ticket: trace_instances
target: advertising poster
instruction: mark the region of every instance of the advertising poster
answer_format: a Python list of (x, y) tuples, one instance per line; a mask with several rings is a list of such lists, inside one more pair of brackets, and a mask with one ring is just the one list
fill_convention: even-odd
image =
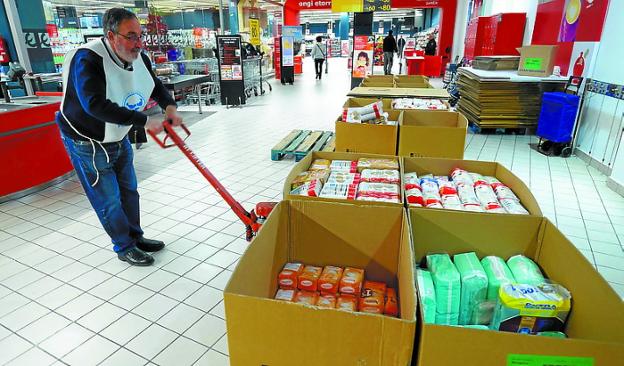
[(415, 49), (416, 47), (416, 39), (414, 38), (405, 38), (406, 42), (404, 48), (405, 49)]
[(294, 38), (289, 36), (282, 36), (282, 58), (283, 66), (294, 66)]
[[(221, 80), (242, 80), (242, 71), (241, 45), (240, 38), (235, 36), (230, 37), (226, 36), (222, 36), (218, 38), (218, 52), (221, 76)], [(238, 73), (233, 72), (236, 69)]]
[(249, 20), (250, 38), (250, 43), (255, 46), (257, 46), (261, 44), (260, 37), (260, 21), (257, 19), (250, 18)]
[(365, 36), (354, 36), (354, 48), (353, 59), (354, 57), (352, 76), (355, 78), (363, 78), (372, 73), (373, 51), (373, 43), (369, 40), (369, 36), (363, 35)]
[(350, 42), (347, 40), (342, 40), (341, 43), (341, 56), (344, 57), (348, 57), (349, 55), (350, 46)]

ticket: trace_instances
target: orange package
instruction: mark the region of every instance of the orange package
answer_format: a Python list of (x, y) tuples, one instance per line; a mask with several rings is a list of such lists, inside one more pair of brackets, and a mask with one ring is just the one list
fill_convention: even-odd
[(398, 302), (396, 293), (395, 289), (387, 287), (386, 298), (386, 302), (384, 310), (384, 314), (390, 316), (397, 317), (398, 315)]
[(360, 269), (347, 267), (344, 271), (342, 278), (340, 281), (339, 291), (342, 293), (357, 296), (360, 294), (362, 287), (362, 283), (364, 279), (364, 270)]
[(292, 302), (293, 302), (296, 296), (296, 290), (288, 289), (278, 289), (277, 294), (276, 292), (275, 299), (278, 300)]
[(332, 309), (336, 308), (337, 299), (335, 294), (322, 294), (319, 298), (317, 303), (316, 305), (320, 307), (328, 308), (332, 308)]
[(284, 267), (278, 276), (278, 284), (281, 289), (297, 289), (297, 283), (299, 275), (301, 274), (304, 268), (304, 265), (300, 263), (286, 263)]
[(357, 306), (357, 299), (355, 296), (349, 295), (340, 295), (337, 299), (336, 308), (340, 310), (350, 311), (352, 312), (356, 312), (358, 311)]
[(343, 273), (343, 269), (339, 267), (331, 266), (325, 266), (321, 275), (319, 279), (318, 284), (319, 289), (322, 293), (335, 294), (338, 292), (338, 287)]
[(318, 301), (319, 297), (319, 295), (317, 292), (299, 291), (296, 295), (294, 299), (295, 304), (296, 303), (312, 305), (316, 305)]
[(299, 275), (298, 282), (298, 288), (303, 291), (313, 291), (311, 292), (317, 291), (318, 283), (319, 278), (322, 272), (322, 268), (321, 267), (306, 265), (303, 270), (303, 272)]
[(383, 314), (384, 310), (386, 289), (386, 285), (385, 283), (370, 281), (365, 281), (363, 287), (360, 299), (359, 300), (359, 308), (361, 312), (380, 314)]

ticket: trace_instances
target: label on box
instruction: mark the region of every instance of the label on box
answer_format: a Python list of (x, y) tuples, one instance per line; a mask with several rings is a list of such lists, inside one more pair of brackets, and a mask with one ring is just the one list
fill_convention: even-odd
[(535, 355), (513, 354), (509, 354), (507, 360), (507, 366), (594, 366), (594, 358), (576, 357), (554, 356)]
[(527, 71), (542, 71), (543, 69), (542, 64), (543, 66), (543, 58), (525, 58), (524, 62), (523, 69)]

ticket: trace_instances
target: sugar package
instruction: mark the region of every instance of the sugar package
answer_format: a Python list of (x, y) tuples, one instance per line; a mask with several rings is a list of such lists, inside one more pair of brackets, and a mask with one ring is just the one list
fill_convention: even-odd
[(484, 184), (489, 184), (486, 180), (482, 175), (477, 173), (470, 172), (467, 174), (469, 174), (473, 182), (474, 182), (473, 185)]
[(463, 183), (470, 186), (474, 186), (474, 182), (472, 178), (468, 172), (464, 170), (459, 168), (455, 168), (451, 173), (451, 177), (452, 179), (456, 184)]
[(487, 300), (494, 301), (498, 298), (499, 289), (501, 285), (509, 283), (514, 283), (515, 279), (511, 271), (508, 266), (502, 258), (494, 256), (487, 256), (480, 261), (488, 278)]
[(298, 279), (299, 275), (303, 272), (304, 266), (302, 263), (286, 263), (282, 270), (278, 275), (278, 284), (281, 289), (296, 289), (298, 285)]
[(343, 113), (342, 119), (346, 122), (362, 122), (379, 118), (381, 118), (383, 113), (383, 105), (381, 101), (379, 101), (367, 105), (362, 107), (344, 108)]
[(465, 205), (476, 205), (480, 206), (481, 203), (475, 193), (473, 185), (465, 183), (457, 183), (456, 186), (457, 192), (461, 201)]
[(441, 197), (439, 193), (439, 189), (438, 185), (434, 179), (426, 178), (421, 178), (421, 184), (423, 196), (426, 205), (428, 206), (432, 204), (439, 204), (441, 207)]
[(485, 176), (485, 181), (492, 186), (499, 184), (503, 184), (495, 177), (491, 176)]
[(486, 299), (488, 284), (488, 278), (477, 256), (474, 252), (455, 255), (453, 259), (455, 265), (460, 275), (461, 281), (461, 296), (459, 318), (459, 324), (462, 325), (470, 324), (478, 305)]
[(392, 170), (384, 169), (386, 170), (374, 169), (363, 169), (361, 175), (361, 181), (364, 182), (386, 183), (399, 184), (400, 182), (400, 175), (398, 170)]
[(536, 263), (532, 260), (523, 255), (517, 255), (508, 259), (507, 264), (514, 277), (515, 281), (520, 284), (537, 285), (544, 282), (544, 277)]
[(404, 176), (404, 186), (406, 190), (416, 189), (421, 190), (420, 181), (416, 173), (406, 173)]
[(459, 320), (459, 315), (461, 292), (460, 274), (450, 258), (448, 254), (434, 254), (426, 256), (427, 265), (431, 272), (436, 292), (436, 324), (453, 325), (457, 325)]
[(463, 204), (463, 208), (465, 211), (476, 212), (484, 212), (484, 210), (480, 204)]
[(430, 271), (420, 269), (416, 269), (417, 287), (423, 309), (425, 323), (435, 323), (437, 307), (436, 302), (436, 291)]
[(529, 213), (521, 204), (519, 201), (512, 199), (501, 199), (500, 202), (501, 205), (507, 213), (513, 214), (517, 214), (528, 215)]
[(442, 198), (442, 202), (441, 200), (442, 205), (445, 209), (452, 210), (463, 211), (464, 207), (461, 202), (459, 196), (456, 194), (453, 195), (449, 194), (447, 195), (443, 195)]
[(341, 160), (333, 160), (330, 165), (330, 168), (331, 172), (344, 172), (353, 173), (357, 172), (357, 161)]

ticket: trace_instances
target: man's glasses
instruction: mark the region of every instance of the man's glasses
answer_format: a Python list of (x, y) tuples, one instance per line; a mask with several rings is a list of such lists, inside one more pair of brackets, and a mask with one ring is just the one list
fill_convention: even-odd
[(141, 41), (141, 35), (134, 34), (126, 35), (119, 33), (115, 33), (118, 35), (124, 38), (129, 41), (133, 42), (134, 43)]

